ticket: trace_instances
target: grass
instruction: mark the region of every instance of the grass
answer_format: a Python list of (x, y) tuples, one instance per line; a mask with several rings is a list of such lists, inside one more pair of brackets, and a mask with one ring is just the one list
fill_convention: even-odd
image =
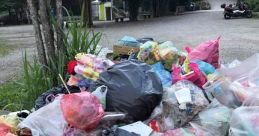
[(20, 91), (21, 88), (20, 88), (19, 84), (16, 83), (16, 81), (13, 81), (0, 85), (0, 110), (16, 111), (19, 110), (23, 109), (24, 105), (23, 104), (23, 100), (25, 100), (25, 95), (21, 92)]
[(254, 18), (259, 19), (259, 12), (254, 12), (253, 15)]
[[(94, 54), (98, 55), (100, 51), (97, 47), (103, 34), (99, 33), (96, 33), (92, 30), (85, 28), (82, 24), (82, 16), (81, 21), (78, 27), (76, 23), (72, 23), (67, 32), (68, 33), (64, 33), (64, 42), (66, 49), (66, 53), (61, 52), (57, 52), (55, 58), (48, 58), (48, 66), (45, 66), (39, 63), (37, 57), (34, 57), (34, 59), (29, 59), (32, 57), (28, 57), (26, 53), (23, 55), (22, 70), (19, 75), (15, 81), (8, 82), (0, 86), (0, 110), (3, 109), (10, 111), (17, 111), (23, 109), (30, 110), (35, 105), (35, 101), (40, 95), (48, 90), (54, 86), (62, 84), (57, 74), (61, 74), (66, 80), (67, 75), (66, 70), (66, 65), (69, 60), (73, 60), (75, 55), (82, 52)], [(0, 52), (3, 56), (8, 54), (12, 49), (3, 42), (0, 46)], [(53, 24), (56, 26), (56, 23)]]
[(10, 111), (16, 111), (24, 109), (28, 110), (32, 109), (35, 103), (35, 100), (44, 92), (45, 92), (52, 87), (53, 80), (51, 79), (52, 73), (46, 68), (38, 63), (38, 61), (35, 57), (34, 59), (29, 61), (27, 57), (27, 54), (25, 52), (23, 59), (23, 70), (16, 80), (5, 83), (1, 85), (0, 86), (0, 110), (3, 109)]
[(2, 41), (0, 41), (0, 57), (3, 57), (9, 54), (13, 49), (14, 48)]

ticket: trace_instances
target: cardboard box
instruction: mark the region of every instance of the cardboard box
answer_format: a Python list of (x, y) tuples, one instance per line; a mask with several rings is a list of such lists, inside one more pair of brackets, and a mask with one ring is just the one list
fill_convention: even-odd
[(138, 47), (124, 46), (114, 45), (113, 48), (113, 52), (116, 53), (123, 55), (130, 55), (130, 53), (134, 53), (139, 51), (139, 48)]

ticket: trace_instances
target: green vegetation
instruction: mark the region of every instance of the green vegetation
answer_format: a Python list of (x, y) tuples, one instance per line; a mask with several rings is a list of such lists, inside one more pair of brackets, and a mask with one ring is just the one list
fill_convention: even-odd
[(5, 42), (0, 41), (0, 57), (3, 57), (7, 55), (12, 51), (12, 47), (11, 46), (6, 44)]
[(259, 13), (253, 13), (253, 18), (259, 19)]
[(24, 105), (23, 102), (25, 99), (25, 95), (20, 91), (20, 87), (19, 84), (16, 83), (16, 81), (11, 81), (13, 82), (8, 82), (2, 85), (0, 85), (0, 100), (1, 98), (0, 105), (0, 109), (3, 110), (16, 111), (22, 109), (23, 109)]
[[(101, 51), (96, 48), (99, 43), (102, 35), (101, 33), (97, 33), (87, 28), (83, 27), (81, 20), (78, 26), (78, 22), (70, 23), (68, 30), (64, 35), (64, 41), (66, 49), (66, 53), (57, 52), (54, 59), (48, 59), (49, 67), (40, 64), (37, 57), (29, 58), (25, 51), (23, 56), (23, 60), (22, 67), (23, 70), (19, 76), (16, 81), (9, 82), (2, 85), (0, 85), (0, 98), (1, 100), (0, 105), (0, 109), (5, 109), (11, 111), (15, 111), (19, 110), (24, 109), (30, 110), (34, 105), (35, 101), (37, 97), (51, 88), (62, 83), (58, 76), (59, 73), (64, 77), (69, 77), (66, 73), (66, 66), (67, 62), (73, 59), (76, 54), (82, 52), (94, 54), (97, 54)], [(54, 24), (55, 27), (55, 21)]]
[(95, 33), (94, 31), (88, 28), (84, 27), (83, 16), (81, 16), (80, 22), (73, 22), (68, 12), (67, 13), (70, 19), (70, 21), (69, 25), (67, 33), (64, 34), (64, 42), (66, 49), (68, 61), (74, 59), (75, 55), (78, 53), (82, 52), (94, 54), (97, 54), (101, 51), (96, 49), (101, 39), (102, 35), (100, 32)]
[(250, 8), (255, 12), (259, 12), (259, 0), (245, 0), (245, 2), (247, 2)]

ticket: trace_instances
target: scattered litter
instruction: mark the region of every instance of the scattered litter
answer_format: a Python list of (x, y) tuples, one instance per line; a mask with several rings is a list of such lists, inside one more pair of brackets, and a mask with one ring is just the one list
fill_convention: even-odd
[[(98, 56), (90, 54), (79, 53), (68, 63), (67, 72), (70, 76), (68, 82), (62, 86), (55, 87), (47, 91), (38, 97), (35, 103), (35, 111), (31, 113), (27, 112), (15, 112), (0, 116), (0, 136), (16, 135), (23, 136), (228, 136), (254, 136), (258, 134), (259, 116), (259, 53), (243, 61), (234, 60), (231, 64), (219, 64), (219, 37), (203, 43), (192, 49), (186, 47), (185, 51), (178, 50), (175, 43), (168, 41), (159, 43), (150, 38), (143, 38), (139, 39), (132, 37), (126, 36), (119, 40), (119, 45), (114, 45), (114, 53), (105, 47)], [(109, 58), (117, 58), (109, 61), (107, 53), (111, 56), (118, 56)]]

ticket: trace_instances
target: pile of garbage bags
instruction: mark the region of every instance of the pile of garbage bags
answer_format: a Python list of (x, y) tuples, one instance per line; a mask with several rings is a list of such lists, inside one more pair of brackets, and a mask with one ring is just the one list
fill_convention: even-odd
[(20, 112), (11, 113), (4, 116), (0, 116), (0, 136), (10, 135), (29, 136), (256, 136), (259, 132), (259, 53), (243, 61), (236, 60), (229, 64), (219, 64), (219, 37), (203, 43), (193, 49), (186, 47), (184, 52), (177, 49), (173, 42), (168, 41), (160, 43), (156, 42), (152, 39), (145, 39), (141, 41), (128, 37), (124, 37), (120, 42), (129, 46), (133, 45), (140, 48), (139, 53), (130, 56), (128, 60), (115, 61), (89, 54), (81, 53), (77, 54), (74, 59), (68, 63), (67, 71), (70, 76), (67, 84), (50, 89), (36, 100), (33, 112), (24, 117), (19, 117)]

